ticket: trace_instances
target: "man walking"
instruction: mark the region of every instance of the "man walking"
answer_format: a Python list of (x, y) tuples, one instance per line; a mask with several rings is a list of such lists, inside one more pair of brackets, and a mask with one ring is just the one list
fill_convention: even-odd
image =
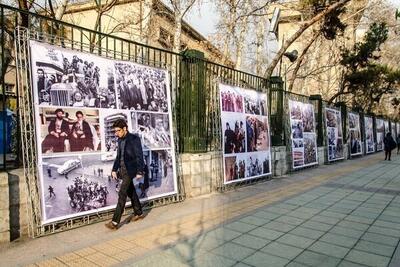
[(144, 216), (140, 202), (133, 183), (133, 179), (141, 179), (144, 174), (144, 163), (142, 147), (140, 139), (137, 135), (132, 134), (128, 132), (127, 123), (121, 119), (114, 122), (113, 126), (115, 134), (118, 138), (118, 147), (117, 156), (114, 163), (111, 174), (113, 179), (117, 179), (117, 170), (119, 173), (119, 177), (122, 181), (119, 190), (117, 206), (112, 220), (106, 224), (106, 227), (113, 230), (117, 229), (124, 209), (127, 197), (130, 197), (134, 213), (133, 222), (144, 218)]

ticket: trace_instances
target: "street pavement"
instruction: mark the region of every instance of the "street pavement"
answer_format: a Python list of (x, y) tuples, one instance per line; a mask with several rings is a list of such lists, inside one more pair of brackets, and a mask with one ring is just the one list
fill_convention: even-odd
[(123, 225), (118, 231), (111, 231), (105, 228), (103, 222), (32, 240), (22, 240), (0, 249), (0, 266), (204, 266), (339, 266), (343, 267), (362, 266), (400, 266), (400, 249), (398, 245), (400, 237), (400, 156), (394, 155), (391, 161), (382, 161), (383, 153), (368, 156), (295, 172), (287, 176), (225, 192), (187, 200), (185, 202), (152, 209), (144, 220)]

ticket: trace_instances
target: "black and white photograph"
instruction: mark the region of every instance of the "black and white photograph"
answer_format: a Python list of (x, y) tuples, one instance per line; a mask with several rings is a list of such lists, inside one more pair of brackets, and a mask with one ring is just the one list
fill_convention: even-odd
[(61, 108), (55, 107), (40, 107), (39, 110), (38, 126), (40, 140), (39, 141), (42, 153), (48, 155), (55, 153), (72, 152), (93, 152), (101, 150), (101, 133), (99, 119), (99, 114), (98, 109)]
[(315, 163), (317, 160), (317, 146), (315, 140), (315, 136), (312, 134), (304, 134), (304, 164), (307, 165)]
[(231, 182), (242, 179), (246, 178), (246, 154), (237, 154), (234, 156), (229, 156), (224, 158), (224, 163), (225, 181), (227, 182)]
[(337, 117), (337, 110), (327, 109), (326, 110), (326, 121), (327, 127), (330, 127), (337, 128), (338, 124)]
[(116, 108), (116, 100), (114, 82), (114, 71), (110, 60), (97, 56), (77, 51), (63, 49), (59, 47), (32, 41), (30, 41), (31, 50), (35, 53), (31, 53), (33, 70), (32, 74), (34, 91), (37, 96), (38, 104), (43, 105), (62, 106), (85, 107), (110, 108)]
[(328, 139), (327, 144), (328, 142), (328, 161), (334, 161), (339, 160), (344, 158), (343, 148), (343, 136), (342, 123), (341, 114), (340, 110), (334, 108), (330, 108), (326, 107), (325, 112), (326, 130)]
[(126, 121), (128, 125), (128, 130), (133, 131), (130, 129), (135, 129), (136, 127), (132, 125), (130, 118), (130, 112), (124, 110), (106, 109), (102, 109), (99, 111), (100, 117), (100, 126), (103, 130), (102, 143), (102, 151), (107, 153), (103, 155), (114, 154), (116, 155), (116, 153), (118, 146), (118, 140), (116, 136), (114, 131), (113, 124), (116, 120), (122, 119)]
[(238, 87), (222, 84), (220, 84), (220, 98), (222, 109), (222, 111), (226, 112), (230, 112), (243, 113), (244, 103), (243, 97)]
[(289, 100), (289, 102), (290, 118), (293, 120), (302, 120), (303, 116), (303, 103), (295, 101), (293, 101)]
[(42, 164), (42, 186), (45, 220), (54, 220), (77, 215), (84, 212), (94, 211), (106, 208), (110, 208), (117, 203), (118, 195), (118, 182), (111, 179), (111, 173), (113, 161), (102, 161), (100, 155), (77, 155), (79, 156), (57, 157), (43, 159)]
[(301, 120), (293, 120), (291, 124), (292, 138), (295, 139), (303, 138), (303, 124)]
[(365, 134), (366, 152), (367, 154), (375, 152), (375, 144), (373, 128), (373, 118), (371, 117), (365, 116), (364, 118)]
[(138, 184), (136, 188), (139, 198), (151, 198), (155, 196), (158, 196), (171, 194), (171, 192), (175, 192), (175, 185), (173, 169), (173, 158), (171, 154), (172, 150), (144, 150), (143, 152), (145, 160), (145, 165), (146, 169), (143, 184)]
[(300, 148), (304, 147), (303, 140), (304, 139), (292, 139), (294, 149), (295, 148)]
[(353, 156), (362, 154), (362, 144), (360, 126), (360, 119), (359, 114), (353, 113), (354, 112), (349, 112), (348, 116), (349, 122), (349, 129), (350, 141), (349, 139), (350, 145), (350, 155)]
[[(250, 153), (247, 155), (246, 172), (246, 177), (252, 177), (259, 176), (263, 174), (263, 168), (265, 163), (263, 161), (259, 156), (261, 154), (257, 153)], [(269, 167), (269, 163), (267, 160), (266, 162), (266, 164), (267, 162)]]
[(396, 132), (397, 134), (396, 127), (396, 123), (392, 122), (390, 122), (391, 132), (393, 138), (396, 139), (397, 135)]
[(249, 114), (266, 116), (267, 115), (267, 111), (266, 100), (267, 98), (265, 93), (258, 92), (254, 90), (243, 90), (245, 109), (245, 113)]
[(292, 165), (293, 169), (297, 169), (303, 167), (318, 164), (317, 153), (316, 135), (315, 130), (315, 125), (314, 106), (309, 103), (304, 103), (297, 101), (289, 100), (290, 128), (290, 133), (292, 149)]
[(302, 111), (302, 115), (303, 129), (304, 133), (314, 133), (315, 131), (315, 126), (314, 109), (313, 105), (309, 104), (307, 105), (303, 105)]
[(376, 143), (377, 151), (382, 151), (384, 146), (385, 128), (384, 122), (382, 119), (378, 119), (377, 117), (376, 122), (376, 139), (377, 137)]
[(133, 127), (133, 131), (141, 137), (142, 141), (142, 146), (146, 149), (163, 148), (167, 148), (171, 147), (171, 131), (169, 125), (169, 118), (168, 114), (161, 114), (146, 112), (131, 112), (132, 116), (132, 122), (137, 121), (133, 124), (137, 125), (137, 127)]
[(246, 123), (247, 145), (247, 152), (264, 151), (269, 150), (269, 144), (268, 121), (266, 117), (260, 116), (246, 116)]
[(246, 151), (246, 125), (244, 115), (238, 114), (223, 113), (221, 116), (222, 118), (222, 126), (224, 146), (224, 154), (241, 153)]
[(161, 69), (153, 68), (133, 63), (125, 62), (114, 63), (115, 71), (115, 86), (117, 90), (119, 108), (132, 110), (143, 111), (168, 112), (168, 100), (169, 80), (168, 71)]

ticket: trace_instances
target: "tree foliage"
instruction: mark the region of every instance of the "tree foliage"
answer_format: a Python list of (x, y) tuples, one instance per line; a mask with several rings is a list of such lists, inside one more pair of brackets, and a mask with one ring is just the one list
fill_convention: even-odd
[(373, 23), (367, 32), (363, 41), (356, 43), (352, 49), (343, 49), (340, 63), (344, 68), (342, 85), (338, 92), (331, 98), (329, 102), (333, 101), (341, 95), (348, 95), (348, 99), (354, 107), (360, 108), (370, 113), (374, 108), (379, 103), (383, 96), (395, 93), (399, 87), (400, 83), (400, 70), (391, 68), (386, 65), (379, 63), (379, 54), (381, 45), (388, 39), (388, 29), (386, 23), (381, 23)]

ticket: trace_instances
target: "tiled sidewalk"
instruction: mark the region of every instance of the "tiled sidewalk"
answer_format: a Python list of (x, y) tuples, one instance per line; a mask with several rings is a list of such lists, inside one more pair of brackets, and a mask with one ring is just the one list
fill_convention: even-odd
[(388, 266), (392, 259), (392, 266), (400, 266), (400, 252), (394, 255), (400, 239), (400, 160), (389, 162), (382, 162), (341, 177), (323, 185), (276, 204), (264, 206), (226, 222), (212, 230), (153, 253), (144, 258), (134, 262), (130, 260), (124, 263), (129, 266), (289, 266)]
[(101, 223), (15, 245), (0, 253), (0, 266), (23, 266), (33, 262), (32, 266), (273, 266), (389, 266), (400, 266), (400, 253), (395, 252), (400, 236), (400, 157), (395, 157), (392, 162), (380, 161), (381, 154), (294, 173), (289, 178), (275, 180), (203, 198), (191, 199), (181, 203), (154, 209), (144, 221), (127, 225), (115, 232), (108, 231)]

